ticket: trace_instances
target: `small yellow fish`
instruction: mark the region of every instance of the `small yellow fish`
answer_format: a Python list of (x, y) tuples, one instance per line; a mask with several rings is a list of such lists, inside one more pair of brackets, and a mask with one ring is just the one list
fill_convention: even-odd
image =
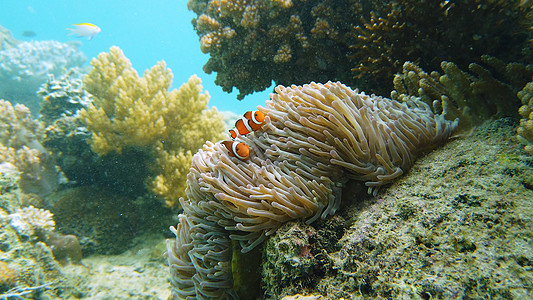
[(72, 32), (69, 34), (77, 34), (79, 38), (80, 37), (86, 37), (90, 40), (97, 34), (102, 30), (97, 26), (93, 24), (89, 23), (80, 23), (78, 24), (74, 24), (72, 25), (76, 28), (66, 28)]

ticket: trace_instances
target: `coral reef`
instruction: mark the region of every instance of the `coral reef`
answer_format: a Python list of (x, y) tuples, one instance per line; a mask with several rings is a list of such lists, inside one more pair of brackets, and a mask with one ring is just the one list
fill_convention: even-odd
[(50, 195), (46, 198), (52, 205), (51, 209), (54, 213), (57, 230), (61, 233), (78, 237), (85, 255), (93, 253), (110, 254), (120, 253), (129, 247), (132, 239), (143, 229), (138, 226), (141, 222), (139, 209), (132, 204), (132, 200), (126, 197), (117, 195), (104, 189), (97, 189), (93, 186), (85, 186), (65, 190)]
[(519, 110), (519, 113), (522, 118), (520, 121), (520, 125), (517, 130), (518, 135), (518, 139), (521, 143), (525, 145), (524, 150), (531, 155), (533, 155), (533, 82), (529, 82), (518, 94), (519, 99), (520, 98), (522, 105)]
[(30, 206), (18, 209), (13, 213), (7, 216), (10, 221), (10, 225), (16, 230), (19, 235), (30, 237), (40, 237), (41, 239), (49, 232), (55, 230), (55, 223), (53, 219), (53, 214), (46, 210), (42, 209), (38, 209), (30, 205)]
[(26, 105), (35, 114), (39, 112), (39, 98), (35, 93), (41, 84), (47, 80), (48, 73), (59, 77), (66, 70), (76, 67), (82, 67), (86, 59), (83, 53), (78, 48), (80, 43), (62, 43), (55, 41), (33, 41), (31, 42), (22, 42), (11, 48), (0, 51), (0, 98)]
[[(266, 296), (276, 299), (302, 291), (322, 295), (328, 299), (382, 298), (386, 299), (419, 298), (502, 298), (517, 299), (530, 297), (533, 289), (530, 283), (533, 279), (531, 267), (533, 249), (530, 241), (533, 225), (531, 200), (533, 191), (524, 184), (527, 177), (533, 175), (532, 158), (521, 153), (517, 144), (512, 142), (513, 120), (503, 119), (479, 126), (472, 135), (457, 139), (417, 160), (410, 172), (386, 189), (377, 197), (363, 199), (355, 194), (347, 195), (351, 200), (348, 207), (340, 213), (349, 225), (344, 234), (330, 242), (338, 245), (330, 250), (318, 245), (312, 236), (307, 239), (310, 261), (294, 261), (301, 253), (302, 245), (291, 253), (283, 245), (298, 245), (307, 231), (328, 237), (332, 230), (326, 226), (319, 227), (292, 223), (281, 227), (264, 248), (263, 279)], [(310, 272), (295, 280), (302, 267), (323, 271)], [(283, 267), (274, 269), (273, 264)]]
[(229, 93), (235, 86), (239, 91), (238, 99), (256, 91), (263, 90), (271, 85), (273, 80), (278, 84), (299, 84), (312, 81), (340, 80), (347, 83), (351, 78), (350, 71), (341, 69), (347, 65), (346, 54), (348, 52), (347, 33), (353, 25), (350, 21), (361, 12), (359, 5), (348, 1), (317, 1), (313, 2), (285, 0), (271, 1), (256, 0), (252, 1), (216, 1), (190, 0), (187, 7), (199, 16), (193, 20), (193, 24), (200, 38), (201, 51), (210, 54), (210, 58), (204, 67), (206, 73), (217, 72), (216, 83)]
[(379, 187), (395, 179), (409, 168), (417, 152), (438, 145), (450, 135), (457, 123), (444, 120), (442, 116), (434, 115), (426, 104), (414, 98), (407, 104), (354, 91), (342, 84), (330, 82), (324, 85), (313, 83), (302, 86), (278, 87), (264, 108), (258, 108), (266, 115), (262, 130), (241, 138), (251, 149), (250, 158), (247, 162), (230, 157), (223, 145), (208, 142), (193, 158), (193, 163), (187, 178), (187, 199), (180, 199), (184, 212), (179, 217), (178, 228), (172, 228), (177, 240), (168, 242), (168, 257), (174, 296), (178, 298), (194, 297), (201, 298), (237, 297), (232, 288), (230, 239), (241, 243), (243, 253), (250, 251), (289, 220), (306, 219), (308, 223), (334, 213), (340, 204), (341, 189), (347, 178), (363, 181), (370, 193), (376, 193)]
[(491, 0), (481, 5), (477, 0), (470, 0), (457, 3), (452, 1), (382, 0), (355, 1), (351, 0), (336, 1), (328, 0), (313, 1), (291, 0), (266, 1), (262, 0), (188, 0), (188, 8), (198, 15), (192, 22), (199, 37), (201, 50), (211, 55), (204, 67), (204, 72), (217, 72), (216, 83), (229, 93), (235, 86), (239, 91), (239, 100), (246, 95), (270, 87), (272, 80), (277, 84), (300, 84), (312, 81), (340, 80), (346, 84), (379, 94), (388, 94), (392, 88), (390, 81), (391, 76), (400, 71), (404, 61), (414, 61), (423, 68), (436, 69), (442, 61), (455, 61), (461, 69), (473, 62), (479, 62), (479, 57), (484, 54), (492, 55), (507, 61), (526, 61), (522, 51), (528, 53), (531, 33), (531, 21), (531, 6), (519, 6), (520, 0), (504, 1)]
[[(435, 70), (444, 61), (452, 61), (465, 70), (470, 63), (479, 63), (481, 55), (485, 54), (497, 57), (506, 61), (528, 61), (522, 54), (523, 49), (529, 49), (530, 30), (522, 25), (531, 23), (530, 8), (519, 8), (519, 0), (507, 1), (487, 1), (481, 6), (478, 1), (471, 0), (458, 3), (451, 1), (440, 2), (432, 1), (403, 0), (401, 1), (370, 1), (370, 11), (367, 17), (363, 17), (363, 24), (355, 27), (356, 42), (349, 48), (354, 52), (349, 57), (356, 77), (362, 77), (372, 91), (380, 93), (387, 93), (391, 90), (390, 79), (394, 74), (399, 72), (405, 61), (414, 61), (424, 69)], [(433, 28), (440, 28), (436, 32)]]
[(49, 193), (57, 184), (58, 178), (58, 174), (54, 164), (47, 152), (41, 145), (39, 141), (42, 136), (42, 128), (39, 122), (32, 119), (29, 109), (23, 105), (19, 104), (14, 106), (8, 101), (0, 100), (0, 158), (3, 164), (9, 164), (20, 173), (20, 185), (25, 192), (31, 192), (43, 195)]
[(37, 95), (42, 97), (41, 108), (39, 112), (39, 120), (45, 123), (45, 126), (49, 126), (59, 119), (66, 117), (72, 117), (77, 115), (81, 109), (86, 108), (91, 102), (90, 96), (83, 88), (81, 75), (78, 69), (70, 69), (58, 78), (57, 80), (53, 74), (48, 74), (48, 79), (39, 88)]
[[(42, 298), (51, 299), (80, 298), (84, 286), (75, 284), (76, 276), (66, 276), (58, 262), (54, 260), (51, 247), (38, 236), (40, 229), (45, 229), (49, 234), (53, 224), (49, 214), (44, 211), (33, 208), (19, 208), (22, 206), (26, 206), (30, 203), (36, 203), (34, 198), (22, 193), (18, 185), (18, 176), (11, 176), (5, 172), (0, 172), (0, 179), (0, 298), (15, 299), (27, 298), (32, 299)], [(32, 234), (32, 238), (27, 237)]]
[(208, 109), (209, 93), (202, 93), (201, 81), (197, 76), (193, 76), (177, 90), (169, 91), (172, 79), (172, 72), (161, 62), (145, 72), (143, 77), (139, 77), (129, 61), (118, 47), (112, 47), (109, 53), (102, 53), (91, 62), (93, 68), (84, 81), (86, 90), (93, 96), (94, 102), (80, 112), (82, 120), (87, 126), (92, 135), (90, 141), (93, 151), (101, 156), (133, 149), (154, 158), (155, 162), (153, 169), (154, 176), (150, 185), (155, 193), (163, 197), (168, 206), (178, 206), (177, 200), (183, 193), (192, 154), (207, 140), (216, 140), (222, 137), (223, 123), (222, 115), (217, 112), (216, 108)]
[(0, 25), (0, 51), (3, 50), (15, 47), (16, 45), (20, 43), (21, 42), (15, 39), (14, 39), (10, 31)]
[(425, 72), (417, 65), (411, 62), (404, 62), (402, 74), (396, 74), (393, 80), (395, 89), (391, 94), (392, 98), (401, 101), (404, 95), (416, 96), (433, 107), (434, 113), (444, 115), (449, 121), (459, 118), (460, 122), (459, 126), (461, 130), (467, 130), (488, 120), (493, 117), (516, 116), (516, 112), (519, 106), (519, 101), (515, 93), (524, 86), (527, 81), (533, 74), (533, 67), (515, 63), (506, 64), (496, 58), (488, 56), (482, 56), (483, 66), (474, 62), (468, 66), (469, 72), (462, 71), (455, 63), (443, 61), (441, 65), (444, 75), (434, 71), (429, 74)]
[(11, 266), (7, 263), (2, 261), (0, 261), (0, 293), (2, 293), (14, 287), (15, 286), (18, 279), (18, 272)]

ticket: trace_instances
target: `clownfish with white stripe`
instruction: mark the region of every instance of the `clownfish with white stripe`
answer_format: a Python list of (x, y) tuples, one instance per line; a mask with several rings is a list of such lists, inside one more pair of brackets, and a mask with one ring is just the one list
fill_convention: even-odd
[(221, 142), (227, 149), (229, 151), (229, 155), (232, 157), (236, 157), (239, 159), (244, 161), (244, 160), (248, 159), (249, 155), (249, 146), (244, 143), (245, 142), (233, 141), (225, 141)]
[(249, 111), (244, 114), (242, 118), (236, 121), (234, 129), (229, 130), (231, 136), (234, 140), (238, 135), (245, 135), (253, 131), (259, 130), (262, 126), (265, 118), (265, 115), (260, 111)]

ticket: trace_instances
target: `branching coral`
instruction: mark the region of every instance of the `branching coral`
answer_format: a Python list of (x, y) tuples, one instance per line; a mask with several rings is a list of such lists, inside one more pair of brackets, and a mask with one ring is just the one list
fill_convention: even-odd
[(410, 167), (417, 151), (434, 146), (447, 138), (456, 125), (432, 113), (428, 105), (414, 98), (409, 102), (403, 103), (354, 91), (342, 84), (330, 82), (324, 85), (313, 83), (305, 86), (277, 87), (276, 92), (261, 110), (266, 116), (262, 130), (242, 138), (250, 147), (251, 153), (248, 162), (231, 158), (223, 145), (208, 143), (193, 158), (193, 163), (187, 178), (187, 198), (180, 201), (184, 210), (177, 228), (171, 228), (176, 235), (176, 242), (168, 241), (168, 258), (172, 276), (173, 292), (176, 297), (218, 298), (233, 297), (230, 262), (231, 254), (228, 238), (240, 242), (243, 252), (250, 251), (284, 223), (294, 219), (305, 219), (309, 222), (334, 213), (340, 204), (340, 190), (347, 177), (363, 181), (374, 194), (380, 186), (393, 180)]
[(15, 228), (19, 235), (24, 235), (29, 237), (36, 236), (40, 237), (44, 237), (47, 231), (53, 231), (55, 227), (55, 223), (53, 219), (53, 214), (46, 210), (42, 209), (38, 209), (32, 206), (28, 206), (20, 209), (17, 209), (15, 213), (8, 215), (8, 217), (10, 220), (10, 225)]
[(530, 78), (532, 74), (531, 67), (515, 63), (506, 64), (492, 57), (482, 56), (485, 67), (480, 64), (473, 63), (469, 65), (469, 72), (462, 71), (456, 64), (449, 62), (441, 62), (442, 75), (435, 70), (429, 74), (425, 72), (418, 66), (411, 62), (404, 62), (402, 74), (397, 74), (393, 80), (395, 89), (391, 94), (393, 99), (401, 99), (406, 95), (418, 96), (425, 102), (433, 107), (434, 113), (444, 115), (447, 119), (452, 120), (456, 118), (460, 118), (460, 127), (467, 130), (484, 122), (494, 116), (514, 116), (519, 105), (519, 101), (515, 95), (517, 90), (525, 84), (525, 78)]
[(531, 10), (530, 6), (519, 6), (519, 0), (505, 1), (492, 0), (481, 3), (476, 0), (461, 1), (373, 0), (365, 1), (346, 0), (338, 1), (327, 0), (311, 1), (295, 0), (291, 1), (241, 0), (189, 0), (188, 7), (198, 15), (192, 22), (200, 38), (201, 50), (211, 56), (203, 69), (208, 73), (217, 72), (216, 83), (226, 91), (231, 91), (235, 87), (240, 91), (239, 98), (270, 86), (272, 81), (278, 84), (299, 84), (311, 81), (337, 80), (380, 94), (389, 93), (391, 89), (390, 77), (400, 71), (404, 61), (414, 61), (424, 68), (435, 69), (444, 60), (453, 61), (462, 69), (472, 62), (479, 62), (479, 57), (485, 53), (508, 61), (525, 61), (522, 50), (529, 49)]
[(83, 89), (81, 77), (77, 69), (71, 69), (57, 79), (53, 74), (49, 74), (46, 82), (42, 84), (36, 94), (43, 99), (41, 104), (40, 115), (39, 119), (44, 122), (46, 126), (52, 125), (56, 121), (61, 118), (74, 116), (78, 114), (79, 110), (88, 106), (91, 101), (88, 93)]
[(443, 60), (452, 61), (462, 68), (466, 68), (471, 62), (480, 63), (479, 57), (484, 54), (495, 56), (504, 60), (524, 60), (521, 51), (529, 47), (528, 42), (530, 34), (524, 24), (532, 23), (528, 8), (519, 8), (518, 0), (510, 1), (486, 0), (483, 5), (473, 0), (459, 2), (451, 1), (430, 1), (403, 0), (399, 1), (370, 1), (371, 10), (368, 18), (363, 19), (363, 25), (355, 26), (357, 41), (351, 47), (354, 55), (350, 55), (355, 76), (365, 79), (374, 91), (383, 92), (390, 91), (390, 77), (401, 70), (402, 64), (406, 61), (414, 61), (423, 68), (436, 69)]
[(87, 126), (92, 135), (90, 142), (93, 150), (100, 156), (113, 152), (119, 153), (128, 148), (134, 148), (153, 156), (158, 163), (153, 170), (157, 175), (152, 184), (154, 191), (165, 198), (168, 205), (176, 205), (179, 197), (183, 192), (185, 178), (192, 154), (207, 140), (220, 139), (224, 125), (222, 117), (215, 108), (208, 110), (209, 93), (202, 93), (201, 80), (196, 76), (192, 76), (187, 83), (182, 85), (179, 90), (169, 90), (172, 80), (172, 72), (161, 62), (145, 72), (141, 78), (132, 67), (130, 62), (118, 47), (112, 47), (109, 53), (102, 53), (92, 61), (93, 69), (85, 78), (85, 88), (94, 97), (94, 102), (80, 112), (82, 120)]

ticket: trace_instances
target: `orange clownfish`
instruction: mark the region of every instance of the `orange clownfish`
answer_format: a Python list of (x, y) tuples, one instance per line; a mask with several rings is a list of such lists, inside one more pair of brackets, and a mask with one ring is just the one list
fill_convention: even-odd
[(249, 146), (244, 143), (245, 142), (231, 141), (224, 141), (222, 142), (221, 142), (227, 149), (229, 151), (229, 155), (232, 157), (236, 157), (241, 160), (245, 160), (248, 158), (249, 154)]
[(233, 129), (229, 130), (231, 136), (234, 140), (238, 135), (244, 135), (256, 130), (260, 129), (265, 119), (265, 115), (260, 111), (247, 111), (241, 119), (237, 120)]

